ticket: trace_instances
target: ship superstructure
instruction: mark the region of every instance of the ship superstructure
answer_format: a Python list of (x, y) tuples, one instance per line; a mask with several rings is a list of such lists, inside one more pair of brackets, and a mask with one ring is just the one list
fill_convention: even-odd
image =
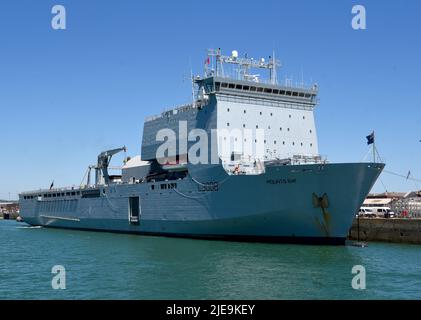
[[(126, 149), (120, 148), (100, 153), (96, 166), (90, 166), (86, 185), (71, 189), (43, 190), (20, 194), (22, 215), (29, 224), (53, 227), (189, 237), (321, 243), (343, 243), (356, 213), (385, 165), (376, 163), (331, 164), (320, 156), (313, 111), (317, 104), (318, 85), (293, 87), (291, 83), (277, 84), (277, 69), (280, 65), (274, 54), (267, 60), (239, 57), (237, 50), (227, 57), (219, 49), (208, 51), (204, 75), (193, 77), (194, 91), (192, 102), (145, 119), (141, 155), (127, 161), (123, 167), (121, 176), (109, 176), (108, 169), (112, 155)], [(267, 80), (252, 71), (256, 70), (269, 72)], [(95, 169), (96, 177), (94, 185), (90, 180), (90, 169)]]

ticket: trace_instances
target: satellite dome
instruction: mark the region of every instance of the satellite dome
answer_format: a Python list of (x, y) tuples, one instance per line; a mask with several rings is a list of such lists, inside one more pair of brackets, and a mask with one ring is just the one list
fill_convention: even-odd
[(238, 59), (238, 51), (234, 50), (232, 52), (232, 57), (236, 59), (237, 57)]

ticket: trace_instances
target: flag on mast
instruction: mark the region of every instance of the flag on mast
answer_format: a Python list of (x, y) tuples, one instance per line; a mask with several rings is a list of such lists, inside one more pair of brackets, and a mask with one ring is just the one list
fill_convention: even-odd
[(408, 180), (411, 174), (411, 171), (409, 170), (407, 175), (406, 180)]
[(367, 145), (369, 145), (374, 144), (375, 140), (375, 137), (374, 130), (370, 135), (366, 136), (367, 141)]

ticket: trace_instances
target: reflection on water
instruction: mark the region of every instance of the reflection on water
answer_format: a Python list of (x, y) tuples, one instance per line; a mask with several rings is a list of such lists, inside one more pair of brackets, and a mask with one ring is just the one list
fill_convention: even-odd
[[(316, 299), (421, 298), (421, 268), (418, 263), (421, 253), (421, 246), (371, 243), (368, 248), (288, 245), (195, 240), (111, 234), (49, 229), (45, 228), (27, 229), (12, 221), (0, 221), (1, 260), (0, 269), (8, 271), (0, 273), (0, 298), (63, 299), (105, 299), (109, 298), (122, 299)], [(367, 273), (367, 289), (362, 291), (353, 290), (351, 286), (352, 275), (351, 270), (354, 265), (364, 265)], [(51, 290), (52, 265), (63, 265), (66, 269), (67, 290)]]

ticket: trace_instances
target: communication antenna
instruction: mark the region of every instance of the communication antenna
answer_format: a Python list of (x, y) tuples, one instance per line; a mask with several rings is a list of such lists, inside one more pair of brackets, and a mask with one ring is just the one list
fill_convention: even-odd
[(271, 84), (275, 85), (277, 83), (277, 79), (276, 68), (277, 67), (276, 63), (275, 54), (275, 50), (273, 50), (273, 54), (272, 57), (270, 73), (271, 73)]
[(194, 109), (195, 105), (195, 99), (194, 82), (194, 78), (192, 68), (190, 70), (191, 81), (192, 97), (192, 106)]

